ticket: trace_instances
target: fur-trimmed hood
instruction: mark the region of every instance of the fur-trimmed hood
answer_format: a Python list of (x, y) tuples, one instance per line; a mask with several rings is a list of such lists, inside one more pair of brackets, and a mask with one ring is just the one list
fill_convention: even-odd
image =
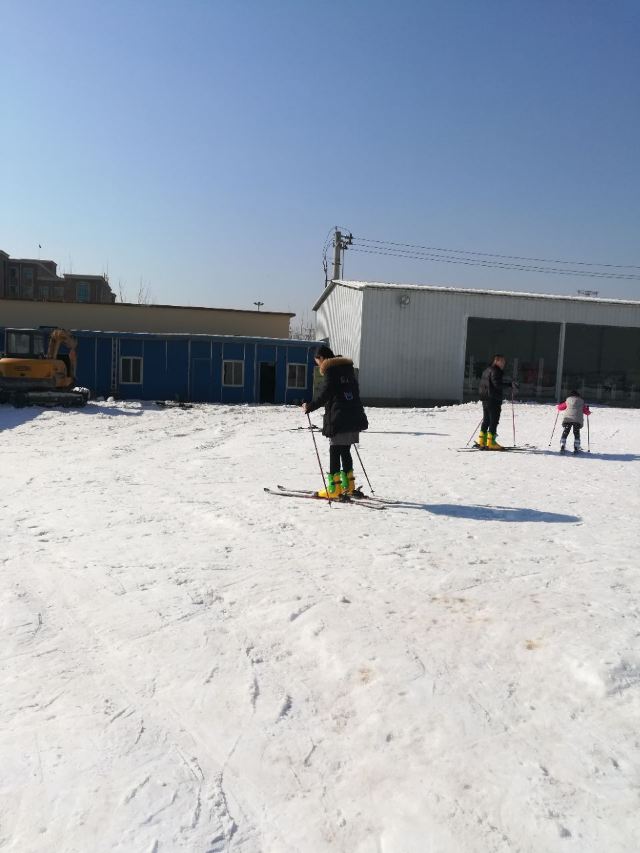
[(348, 358), (340, 356), (334, 356), (336, 357), (325, 359), (319, 366), (320, 373), (324, 376), (327, 370), (334, 367), (343, 366), (353, 366), (353, 361)]

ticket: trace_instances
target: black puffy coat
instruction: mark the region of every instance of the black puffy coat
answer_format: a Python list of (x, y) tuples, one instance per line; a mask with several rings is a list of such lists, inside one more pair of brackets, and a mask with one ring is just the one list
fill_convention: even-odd
[(503, 398), (503, 387), (504, 389), (503, 370), (495, 364), (486, 368), (482, 374), (479, 385), (479, 399), (482, 401), (490, 401), (502, 402)]
[(329, 437), (346, 432), (359, 432), (368, 429), (368, 421), (359, 394), (359, 387), (351, 360), (340, 355), (324, 360), (320, 367), (324, 380), (312, 402), (306, 406), (309, 413), (325, 406), (322, 435)]

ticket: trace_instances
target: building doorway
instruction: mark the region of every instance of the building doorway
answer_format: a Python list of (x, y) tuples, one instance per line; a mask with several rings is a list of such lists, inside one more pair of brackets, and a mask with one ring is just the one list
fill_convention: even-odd
[(275, 362), (260, 362), (259, 371), (259, 403), (275, 403), (276, 391), (276, 366)]
[(478, 399), (478, 385), (483, 370), (489, 365), (494, 354), (503, 354), (507, 360), (505, 377), (519, 381), (519, 399), (555, 401), (556, 385), (556, 371), (559, 353), (560, 323), (511, 320), (469, 317), (467, 325), (466, 356), (464, 386), (464, 400)]
[(192, 358), (191, 363), (189, 400), (193, 402), (208, 402), (212, 400), (211, 377), (211, 360), (206, 358)]

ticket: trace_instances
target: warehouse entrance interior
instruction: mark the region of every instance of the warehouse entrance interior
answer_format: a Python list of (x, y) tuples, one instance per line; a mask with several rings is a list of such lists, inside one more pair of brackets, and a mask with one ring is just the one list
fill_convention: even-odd
[(563, 395), (573, 389), (578, 390), (588, 401), (612, 404), (638, 405), (640, 399), (640, 328), (572, 324), (566, 324), (562, 385)]
[(276, 385), (276, 367), (275, 362), (260, 362), (259, 371), (259, 403), (275, 403)]
[(489, 364), (494, 354), (501, 353), (508, 359), (504, 377), (517, 379), (519, 386), (518, 399), (533, 399), (548, 400), (555, 399), (557, 368), (560, 338), (560, 323), (552, 323), (479, 318), (468, 318), (467, 328), (464, 391), (464, 400), (477, 399), (479, 380), (483, 371)]

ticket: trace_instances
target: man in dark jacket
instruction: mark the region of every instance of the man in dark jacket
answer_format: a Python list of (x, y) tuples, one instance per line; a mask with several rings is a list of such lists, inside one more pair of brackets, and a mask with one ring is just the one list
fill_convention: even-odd
[(368, 421), (360, 399), (359, 387), (351, 360), (334, 354), (330, 348), (323, 345), (318, 348), (314, 357), (324, 380), (312, 402), (303, 404), (302, 408), (305, 413), (311, 413), (324, 405), (323, 434), (330, 439), (330, 468), (326, 488), (318, 493), (319, 497), (336, 498), (343, 494), (352, 494), (355, 488), (352, 457), (350, 449), (351, 445), (359, 443), (359, 432), (368, 429)]
[(503, 447), (496, 442), (497, 429), (500, 418), (503, 398), (503, 389), (505, 385), (503, 377), (506, 360), (503, 355), (495, 355), (490, 366), (486, 368), (482, 374), (479, 385), (479, 395), (483, 408), (483, 418), (477, 444), (482, 447), (493, 450), (503, 450)]

